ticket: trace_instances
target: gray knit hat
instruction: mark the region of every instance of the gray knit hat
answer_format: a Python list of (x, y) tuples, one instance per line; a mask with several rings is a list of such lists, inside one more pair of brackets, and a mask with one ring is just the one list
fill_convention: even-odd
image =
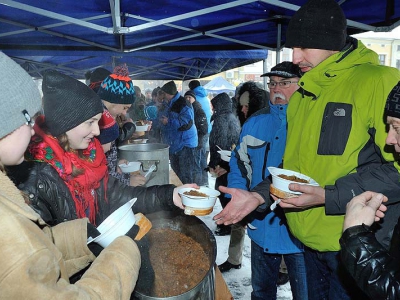
[(166, 83), (161, 87), (161, 90), (170, 95), (175, 95), (177, 92), (177, 88), (175, 83), (173, 82), (175, 81), (170, 81)]
[(43, 97), (43, 107), (46, 125), (53, 136), (57, 136), (77, 126), (98, 114), (103, 112), (103, 107), (102, 102), (98, 95), (85, 84), (71, 77), (53, 70), (45, 71), (42, 85)]
[(0, 100), (0, 111), (2, 123), (0, 127), (0, 138), (1, 138), (14, 131), (27, 122), (27, 120), (23, 112), (25, 109), (31, 117), (39, 111), (41, 106), (41, 97), (37, 86), (28, 73), (14, 61), (3, 53), (0, 51), (0, 81), (2, 86)]

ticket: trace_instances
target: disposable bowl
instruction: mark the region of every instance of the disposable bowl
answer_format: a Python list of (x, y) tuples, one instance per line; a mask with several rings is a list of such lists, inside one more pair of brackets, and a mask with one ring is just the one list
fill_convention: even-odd
[(130, 162), (127, 164), (120, 164), (119, 166), (121, 169), (123, 173), (130, 173), (135, 172), (140, 170), (141, 162), (133, 161), (135, 162)]
[(148, 131), (149, 125), (147, 124), (143, 125), (135, 125), (136, 127), (136, 132), (141, 132)]
[(216, 151), (220, 154), (222, 160), (227, 161), (225, 162), (229, 162), (231, 157), (231, 151), (227, 150), (218, 150), (220, 151)]
[(97, 228), (101, 234), (92, 240), (90, 240), (99, 244), (103, 247), (107, 247), (115, 238), (125, 235), (132, 227), (135, 223), (135, 216), (132, 210), (132, 207), (137, 198), (134, 198), (126, 203), (116, 210), (103, 221)]
[[(292, 183), (303, 184), (315, 186), (319, 186), (319, 185), (315, 180), (308, 176), (291, 170), (284, 169), (273, 167), (268, 167), (268, 169), (272, 177), (272, 183), (275, 188), (280, 190), (284, 192), (295, 194), (301, 194), (301, 192), (298, 192), (290, 190), (288, 186)], [(278, 175), (295, 176), (298, 178), (303, 179), (307, 181), (307, 183), (304, 183), (292, 180), (284, 179)]]
[[(220, 192), (216, 190), (203, 186), (199, 189), (191, 188), (181, 188), (177, 191), (181, 197), (183, 205), (184, 205), (185, 209), (184, 213), (190, 215), (206, 215), (212, 212), (217, 198), (220, 194)], [(184, 193), (194, 190), (207, 195), (206, 197), (201, 196), (197, 196), (187, 195)]]

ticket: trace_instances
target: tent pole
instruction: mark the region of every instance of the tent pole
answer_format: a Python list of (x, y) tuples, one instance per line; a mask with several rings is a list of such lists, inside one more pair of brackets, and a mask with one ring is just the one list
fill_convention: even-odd
[(278, 23), (277, 34), (277, 39), (276, 56), (276, 64), (280, 63), (281, 49), (281, 45), (282, 31), (282, 27), (281, 23)]

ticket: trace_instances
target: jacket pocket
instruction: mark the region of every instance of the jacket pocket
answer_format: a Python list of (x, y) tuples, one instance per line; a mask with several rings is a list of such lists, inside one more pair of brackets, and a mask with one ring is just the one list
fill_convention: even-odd
[(343, 103), (328, 103), (325, 108), (322, 122), (320, 135), (317, 154), (320, 155), (341, 155), (343, 154), (348, 141), (352, 125), (352, 105)]

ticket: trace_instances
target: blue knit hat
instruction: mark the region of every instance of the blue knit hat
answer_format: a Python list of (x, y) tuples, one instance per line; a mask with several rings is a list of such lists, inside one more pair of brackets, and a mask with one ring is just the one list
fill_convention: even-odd
[(113, 73), (106, 77), (101, 84), (97, 93), (101, 99), (111, 103), (118, 104), (133, 104), (136, 98), (135, 91), (132, 80), (129, 76), (129, 72), (125, 63), (123, 65), (115, 67)]

